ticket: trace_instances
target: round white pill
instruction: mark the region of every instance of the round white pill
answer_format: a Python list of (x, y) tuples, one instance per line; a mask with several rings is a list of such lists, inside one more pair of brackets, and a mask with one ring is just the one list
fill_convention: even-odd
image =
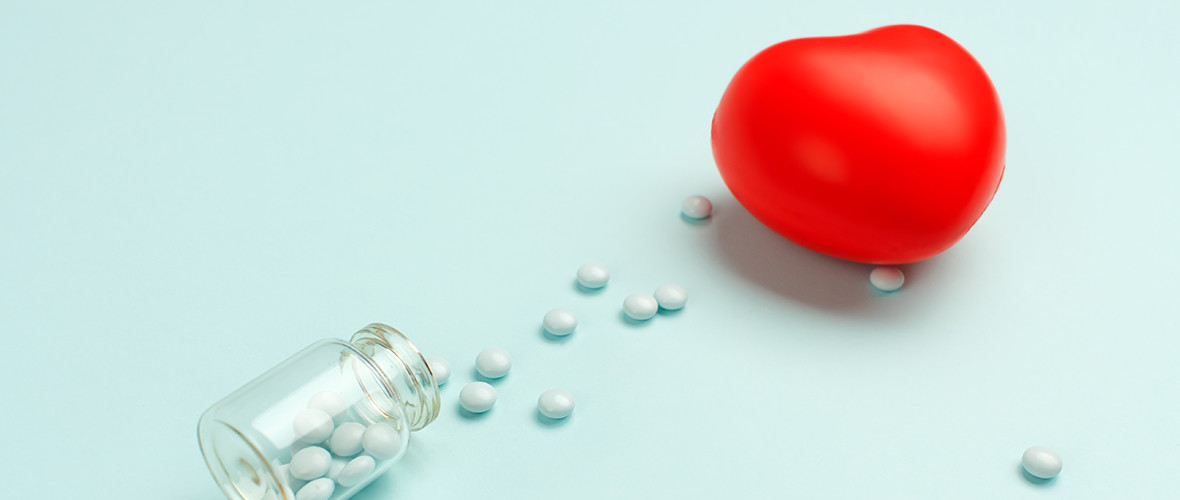
[(447, 382), (451, 373), (451, 368), (449, 362), (440, 357), (435, 356), (431, 356), (426, 358), (427, 365), (433, 374), (437, 385), (441, 386)]
[(678, 310), (684, 307), (687, 300), (687, 292), (683, 287), (673, 284), (660, 285), (652, 294), (660, 307), (667, 310)]
[(296, 438), (304, 443), (313, 444), (321, 443), (331, 435), (334, 427), (332, 417), (325, 411), (318, 409), (306, 409), (299, 412), (294, 419), (293, 424)]
[(335, 488), (335, 484), (333, 480), (328, 478), (321, 478), (310, 482), (303, 486), (295, 495), (295, 500), (326, 500), (331, 497)]
[(556, 308), (547, 312), (543, 319), (543, 326), (546, 331), (553, 335), (562, 336), (570, 334), (576, 329), (578, 322), (576, 314), (571, 310), (564, 308)]
[(376, 459), (387, 459), (392, 458), (400, 452), (401, 448), (401, 439), (396, 429), (390, 424), (383, 422), (379, 422), (371, 425), (364, 431), (362, 438), (362, 443), (364, 451)]
[(285, 485), (290, 481), (289, 470), (289, 465), (281, 463), (276, 460), (272, 460), (271, 464), (275, 474), (281, 483)]
[(328, 472), (324, 476), (336, 480), (340, 473), (349, 461), (349, 459), (347, 458), (336, 457), (332, 459)]
[(340, 422), (344, 416), (348, 409), (348, 405), (340, 394), (333, 391), (321, 391), (313, 396), (308, 403), (307, 408), (321, 410), (331, 416), (334, 422)]
[(579, 267), (577, 274), (577, 279), (578, 283), (587, 288), (596, 289), (604, 287), (610, 279), (610, 272), (605, 266), (594, 263), (586, 263)]
[(497, 400), (497, 394), (495, 388), (484, 382), (473, 382), (468, 384), (460, 391), (459, 400), (462, 407), (468, 411), (474, 413), (482, 413), (491, 409)]
[(1043, 479), (1049, 479), (1058, 475), (1062, 469), (1063, 465), (1061, 457), (1054, 451), (1046, 447), (1038, 446), (1034, 446), (1027, 449), (1022, 455), (1021, 462), (1024, 469), (1032, 476)]
[(303, 449), (292, 456), (288, 471), (291, 476), (297, 479), (310, 480), (322, 477), (328, 472), (332, 458), (330, 453), (323, 448), (316, 446), (312, 446)]
[(302, 484), (302, 481), (292, 478), (289, 473), (289, 464), (284, 464), (280, 463), (276, 460), (272, 460), (271, 464), (274, 469), (276, 477), (279, 479), (279, 486), (285, 496), (276, 494), (276, 497), (282, 496), (282, 498), (294, 498), (294, 493), (291, 489), (291, 485), (297, 481)]
[(350, 457), (359, 453), (362, 449), (362, 437), (366, 429), (364, 425), (356, 422), (347, 422), (340, 425), (333, 433), (328, 442), (328, 448), (335, 455), (341, 457)]
[(682, 213), (686, 216), (693, 219), (703, 219), (709, 217), (713, 208), (711, 201), (707, 197), (697, 195), (687, 197), (682, 204)]
[(890, 292), (895, 291), (901, 288), (904, 282), (904, 273), (898, 268), (890, 266), (881, 266), (873, 269), (870, 274), (870, 281), (873, 286), (881, 291)]
[(551, 389), (542, 393), (538, 400), (538, 409), (541, 414), (549, 418), (558, 419), (568, 417), (573, 411), (575, 404), (573, 395), (567, 391), (560, 389)]
[(337, 478), (337, 481), (341, 487), (350, 487), (360, 483), (373, 473), (375, 469), (375, 460), (371, 457), (366, 455), (352, 459), (340, 472)]
[(653, 296), (641, 293), (632, 293), (625, 298), (623, 305), (623, 311), (629, 317), (636, 320), (647, 320), (653, 317), (658, 310), (659, 304)]
[(503, 377), (509, 372), (512, 363), (510, 355), (506, 350), (498, 348), (489, 348), (480, 352), (477, 356), (475, 363), (476, 368), (479, 373), (485, 377), (490, 378), (499, 378)]

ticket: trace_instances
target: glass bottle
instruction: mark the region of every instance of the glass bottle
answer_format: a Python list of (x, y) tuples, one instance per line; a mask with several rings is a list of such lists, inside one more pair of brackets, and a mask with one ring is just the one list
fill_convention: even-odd
[[(347, 340), (327, 339), (311, 345), (211, 406), (201, 417), (197, 428), (201, 451), (215, 480), (229, 500), (296, 500), (340, 500), (349, 498), (387, 470), (404, 453), (412, 431), (418, 431), (437, 418), (441, 401), (436, 381), (422, 355), (404, 334), (385, 324), (370, 324)], [(328, 469), (320, 474), (326, 459)]]

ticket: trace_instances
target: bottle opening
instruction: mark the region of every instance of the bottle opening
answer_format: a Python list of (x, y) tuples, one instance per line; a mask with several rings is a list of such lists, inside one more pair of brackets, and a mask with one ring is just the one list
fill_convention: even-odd
[(374, 323), (354, 334), (350, 341), (359, 351), (372, 360), (382, 373), (387, 377), (390, 388), (401, 402), (411, 430), (419, 430), (437, 418), (441, 406), (440, 397), (436, 381), (423, 356), (406, 336), (390, 326), (378, 323)]

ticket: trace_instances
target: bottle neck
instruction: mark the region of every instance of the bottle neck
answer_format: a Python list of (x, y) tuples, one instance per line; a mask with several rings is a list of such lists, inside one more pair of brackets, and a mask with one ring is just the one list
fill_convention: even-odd
[(436, 381), (423, 356), (406, 336), (392, 327), (381, 323), (375, 323), (367, 326), (352, 336), (349, 342), (360, 352), (371, 360), (394, 398), (401, 404), (411, 431), (420, 430), (437, 418), (440, 410), (440, 396)]

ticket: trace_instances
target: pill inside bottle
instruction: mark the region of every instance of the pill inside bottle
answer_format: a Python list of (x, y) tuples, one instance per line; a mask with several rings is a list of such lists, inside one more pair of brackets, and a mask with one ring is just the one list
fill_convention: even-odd
[(386, 324), (371, 324), (353, 335), (350, 340), (328, 339), (313, 344), (211, 406), (201, 417), (197, 428), (200, 447), (213, 478), (229, 500), (300, 499), (342, 500), (350, 498), (379, 476), (387, 472), (406, 451), (412, 433), (425, 427), (439, 415), (440, 399), (437, 383), (424, 358), (405, 335)]

